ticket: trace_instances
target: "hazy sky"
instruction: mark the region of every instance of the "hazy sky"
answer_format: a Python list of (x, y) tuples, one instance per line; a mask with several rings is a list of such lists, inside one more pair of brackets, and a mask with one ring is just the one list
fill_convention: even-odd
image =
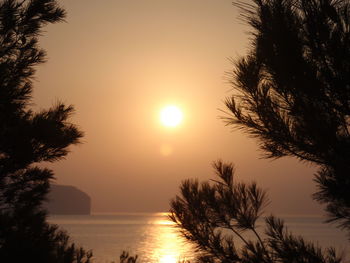
[[(225, 109), (222, 100), (232, 93), (225, 73), (233, 69), (229, 59), (243, 55), (249, 45), (247, 29), (238, 18), (238, 10), (227, 0), (66, 0), (60, 1), (68, 13), (67, 22), (47, 27), (41, 43), (48, 53), (48, 62), (38, 68), (34, 94), (34, 102), (38, 108), (48, 107), (58, 100), (75, 105), (76, 113), (72, 120), (86, 133), (82, 145), (73, 148), (66, 160), (49, 166), (54, 169), (59, 184), (75, 185), (92, 196), (94, 212), (139, 211), (167, 211), (169, 200), (176, 195), (180, 182), (187, 178), (210, 179), (213, 175), (211, 163), (218, 158), (235, 164), (239, 180), (249, 181), (254, 180), (267, 189), (272, 203), (269, 209), (278, 213), (311, 214), (321, 210), (310, 197), (315, 188), (312, 178), (314, 169), (291, 159), (275, 161), (260, 159), (261, 155), (256, 141), (241, 133), (225, 126), (218, 117), (224, 115), (217, 109)], [(164, 127), (159, 123), (159, 110), (167, 104), (175, 104), (183, 110), (184, 119), (181, 125), (172, 129)], [(161, 152), (164, 148), (169, 150), (167, 155)]]

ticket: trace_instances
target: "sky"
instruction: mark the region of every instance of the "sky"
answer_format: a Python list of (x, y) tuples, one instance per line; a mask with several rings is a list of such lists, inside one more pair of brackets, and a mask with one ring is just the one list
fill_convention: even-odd
[[(225, 116), (223, 100), (232, 94), (233, 87), (229, 84), (229, 73), (234, 68), (230, 60), (245, 55), (249, 47), (249, 29), (239, 18), (239, 10), (228, 0), (60, 0), (61, 5), (67, 10), (66, 22), (47, 26), (41, 38), (41, 46), (48, 52), (47, 63), (39, 66), (34, 84), (33, 104), (36, 109), (47, 108), (59, 101), (74, 105), (76, 112), (71, 121), (86, 133), (81, 145), (72, 147), (66, 160), (46, 165), (54, 170), (57, 184), (73, 185), (89, 194), (92, 199), (92, 212), (156, 212), (169, 210), (169, 200), (178, 194), (181, 181), (188, 178), (196, 178), (201, 181), (213, 178), (212, 162), (218, 159), (235, 164), (237, 180), (248, 182), (255, 181), (268, 192), (271, 203), (266, 212), (281, 214), (321, 214), (322, 210), (311, 197), (316, 184), (312, 181), (316, 168), (291, 158), (285, 158), (275, 161), (263, 159), (256, 140), (243, 133), (225, 125), (220, 117)], [(175, 105), (183, 111), (183, 121), (175, 128), (164, 127), (159, 120), (160, 110), (167, 105)]]

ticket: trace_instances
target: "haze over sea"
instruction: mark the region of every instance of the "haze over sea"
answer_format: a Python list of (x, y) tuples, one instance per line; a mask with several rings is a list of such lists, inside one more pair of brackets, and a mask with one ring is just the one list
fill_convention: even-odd
[[(133, 254), (139, 254), (139, 262), (174, 263), (181, 259), (192, 259), (194, 255), (192, 246), (182, 238), (172, 222), (168, 220), (166, 213), (112, 213), (108, 214), (94, 214), (85, 216), (69, 215), (55, 215), (48, 218), (51, 223), (57, 224), (67, 231), (73, 240), (78, 244), (83, 246), (88, 249), (93, 249), (95, 262), (98, 263), (111, 263), (112, 261), (119, 262), (119, 256), (122, 251), (126, 250)], [(324, 219), (320, 216), (279, 216), (284, 219), (287, 227), (291, 231), (295, 234), (302, 235), (305, 239), (316, 242), (323, 247), (333, 246), (340, 252), (344, 251), (349, 256), (350, 248), (345, 233), (329, 225), (322, 223)], [(260, 230), (263, 229), (261, 220), (260, 222)], [(347, 255), (345, 262), (350, 262)]]

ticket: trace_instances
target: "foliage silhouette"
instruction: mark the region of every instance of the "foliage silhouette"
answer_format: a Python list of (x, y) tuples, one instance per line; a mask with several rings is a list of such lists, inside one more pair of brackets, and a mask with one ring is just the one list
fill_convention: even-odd
[(120, 256), (120, 263), (136, 263), (138, 258), (138, 256), (137, 255), (133, 256), (130, 255), (129, 252), (125, 251), (124, 250)]
[(68, 235), (57, 227), (46, 222), (46, 212), (41, 206), (50, 187), (50, 181), (54, 178), (52, 171), (37, 165), (41, 162), (52, 162), (60, 160), (67, 155), (69, 146), (79, 143), (82, 133), (76, 126), (67, 120), (73, 112), (73, 107), (59, 103), (51, 108), (37, 113), (30, 109), (32, 90), (32, 81), (35, 71), (35, 67), (45, 61), (45, 52), (38, 46), (38, 38), (42, 32), (42, 27), (48, 24), (62, 21), (65, 16), (65, 11), (59, 7), (56, 0), (32, 0), (28, 1), (2, 0), (0, 4), (0, 146), (0, 262), (40, 262), (44, 263), (57, 262), (67, 263), (71, 262), (82, 263), (89, 263), (93, 254), (70, 243)]
[[(214, 168), (219, 179), (201, 183), (195, 180), (185, 180), (181, 186), (181, 195), (174, 198), (171, 202), (170, 219), (176, 223), (184, 237), (196, 245), (198, 256), (197, 261), (205, 263), (214, 262), (238, 262), (245, 263), (260, 262), (272, 263), (276, 262), (301, 263), (342, 263), (342, 258), (338, 256), (333, 248), (324, 250), (298, 236), (293, 235), (285, 229), (283, 221), (273, 216), (265, 218), (266, 229), (264, 238), (257, 230), (257, 220), (261, 216), (264, 207), (268, 204), (266, 193), (254, 184), (239, 183), (234, 180), (234, 169), (232, 164), (225, 164), (220, 161), (214, 163)], [(251, 232), (254, 237), (253, 241), (247, 238), (247, 232)]]
[(226, 99), (225, 103), (229, 111), (229, 116), (224, 118), (228, 124), (242, 130), (259, 139), (261, 147), (267, 158), (279, 158), (285, 156), (293, 156), (301, 160), (317, 165), (319, 169), (314, 179), (319, 187), (313, 198), (325, 205), (328, 216), (328, 222), (337, 222), (337, 225), (350, 231), (350, 135), (349, 131), (350, 109), (350, 2), (345, 0), (253, 0), (251, 5), (241, 0), (234, 3), (241, 8), (243, 18), (252, 28), (252, 38), (248, 55), (236, 61), (231, 80), (235, 93), (232, 97)]

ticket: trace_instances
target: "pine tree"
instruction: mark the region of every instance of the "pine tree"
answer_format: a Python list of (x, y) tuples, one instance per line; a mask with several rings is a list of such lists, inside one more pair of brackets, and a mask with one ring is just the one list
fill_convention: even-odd
[(73, 107), (59, 103), (51, 108), (40, 112), (34, 112), (30, 107), (33, 86), (32, 81), (35, 71), (35, 67), (45, 61), (45, 52), (39, 47), (38, 38), (42, 31), (43, 26), (62, 21), (65, 16), (65, 11), (59, 7), (56, 0), (5, 0), (0, 2), (0, 262), (40, 262), (44, 263), (57, 262), (89, 262), (92, 254), (70, 243), (68, 235), (57, 227), (46, 222), (46, 212), (41, 206), (50, 188), (50, 182), (54, 178), (51, 170), (43, 168), (37, 163), (58, 161), (66, 156), (69, 150), (69, 146), (79, 143), (82, 133), (77, 127), (68, 120), (73, 111)]
[[(195, 245), (197, 250), (197, 257), (194, 262), (207, 263), (275, 263), (279, 262), (292, 263), (338, 263), (343, 262), (342, 257), (337, 254), (334, 248), (323, 249), (311, 242), (306, 241), (302, 237), (293, 235), (284, 225), (283, 221), (271, 215), (265, 218), (262, 222), (257, 222), (268, 202), (266, 192), (261, 189), (254, 183), (249, 184), (235, 181), (233, 164), (226, 164), (219, 161), (214, 163), (214, 168), (218, 179), (200, 183), (196, 180), (187, 180), (182, 183), (180, 195), (176, 196), (171, 202), (170, 219), (177, 224), (183, 236)], [(266, 227), (263, 233), (259, 228), (263, 222)]]
[[(250, 4), (245, 1), (236, 1), (235, 5), (241, 9), (243, 18), (252, 28), (250, 50), (246, 56), (236, 61), (231, 82), (236, 93), (225, 101), (229, 116), (224, 117), (226, 122), (258, 139), (266, 158), (280, 158), (284, 156), (291, 156), (318, 166), (319, 170), (315, 178), (319, 188), (313, 198), (325, 204), (329, 215), (328, 221), (337, 221), (338, 225), (350, 231), (350, 129), (350, 2), (345, 0), (252, 0)], [(240, 183), (235, 181), (233, 165), (220, 162), (214, 163), (215, 172), (219, 179), (201, 183), (196, 180), (187, 180), (182, 183), (180, 194), (171, 201), (170, 219), (175, 222), (185, 238), (195, 244), (198, 252), (198, 262), (228, 262), (249, 263), (253, 262), (334, 263), (343, 261), (332, 247), (324, 250), (316, 245), (290, 233), (285, 227), (283, 221), (273, 216), (269, 216), (264, 219), (265, 231), (258, 231), (257, 222), (267, 202), (266, 193), (254, 184)], [(247, 237), (249, 231), (253, 238)]]
[(350, 2), (346, 0), (254, 0), (252, 4), (241, 1), (235, 3), (242, 9), (243, 19), (252, 27), (252, 39), (248, 55), (235, 62), (235, 68), (232, 75), (232, 83), (236, 94), (226, 100), (226, 105), (231, 115), (226, 118), (227, 124), (240, 129), (259, 139), (260, 145), (267, 158), (275, 159), (285, 156), (292, 156), (320, 167), (314, 179), (319, 190), (314, 194), (314, 198), (325, 205), (329, 222), (337, 221), (339, 227), (350, 229), (350, 122)]

